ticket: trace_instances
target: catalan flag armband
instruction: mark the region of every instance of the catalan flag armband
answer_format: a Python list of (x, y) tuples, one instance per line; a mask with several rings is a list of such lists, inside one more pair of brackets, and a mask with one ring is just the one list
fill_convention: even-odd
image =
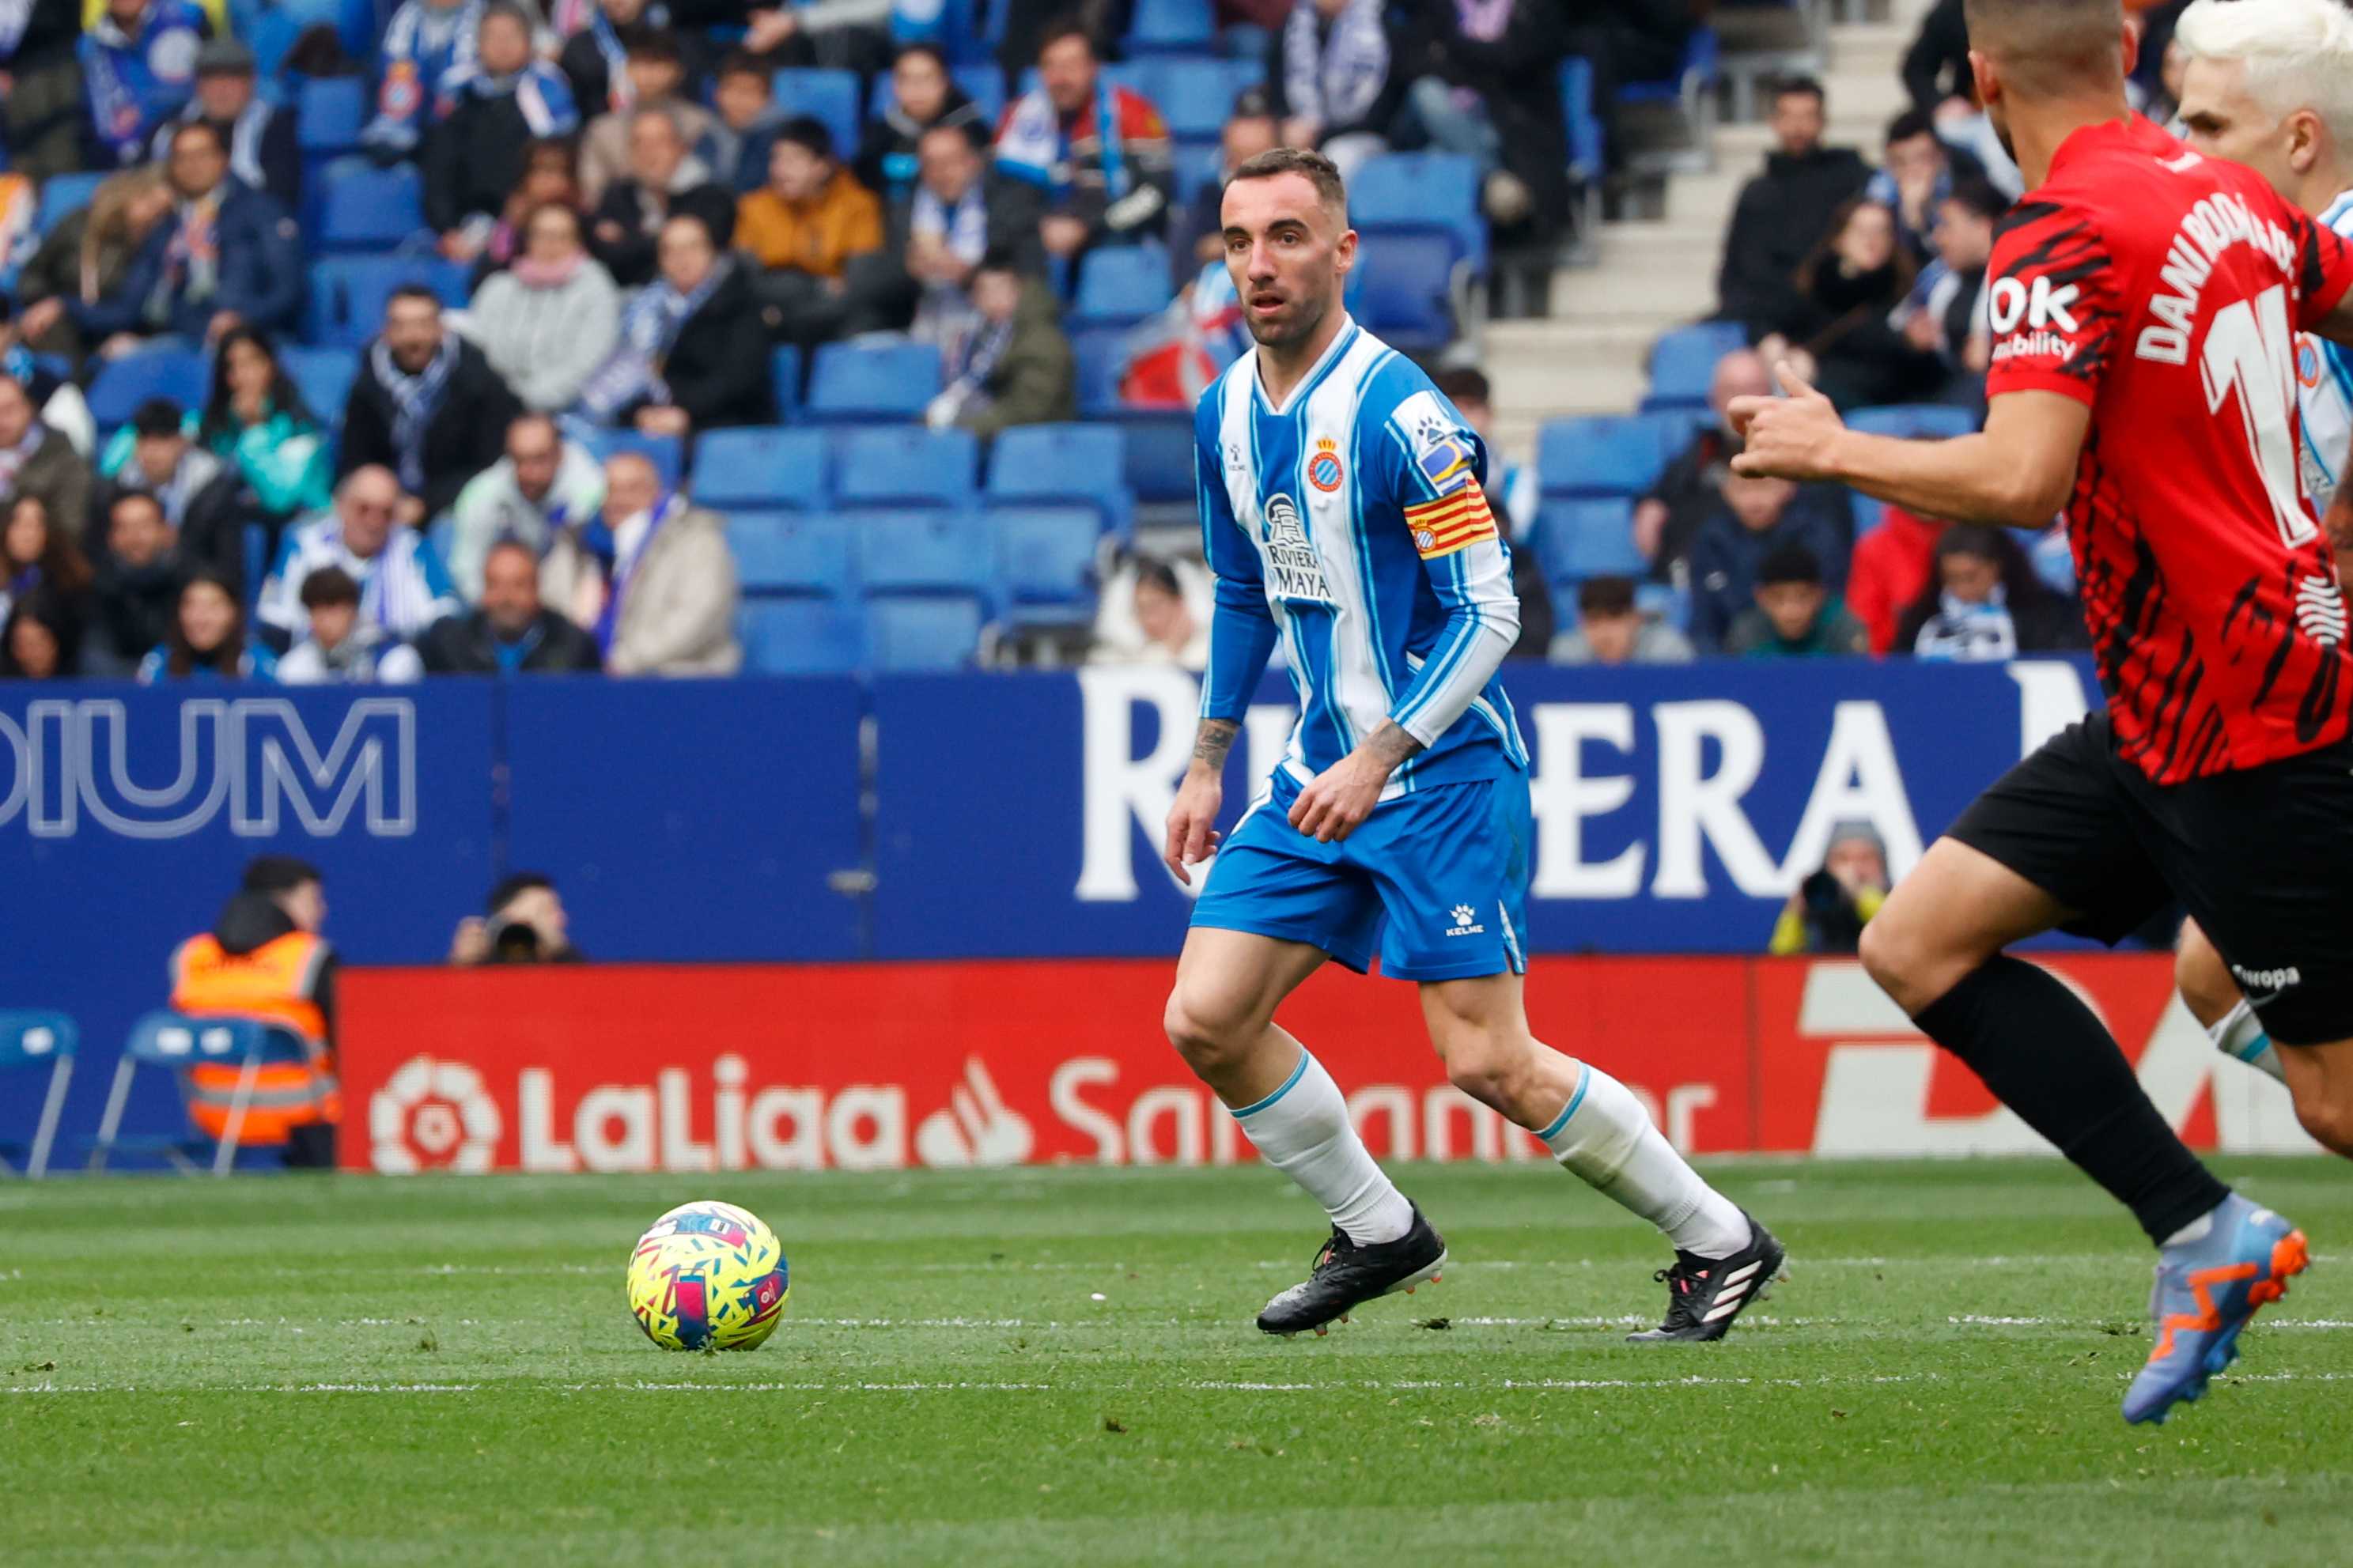
[(1467, 443), (1449, 437), (1434, 443), (1421, 453), (1417, 463), (1438, 494), (1435, 500), (1405, 508), (1404, 514), (1419, 555), (1426, 560), (1447, 556), (1479, 542), (1498, 538), (1498, 528), (1477, 477), (1472, 451)]

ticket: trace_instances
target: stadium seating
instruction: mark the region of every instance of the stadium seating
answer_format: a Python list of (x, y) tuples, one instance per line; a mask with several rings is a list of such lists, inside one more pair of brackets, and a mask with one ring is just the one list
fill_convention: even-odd
[(1979, 416), (1972, 409), (1941, 405), (1905, 405), (1855, 410), (1846, 420), (1852, 429), (1903, 438), (1949, 438), (1972, 433), (1979, 427)]
[(997, 548), (997, 570), (1006, 617), (1015, 627), (1082, 627), (1092, 623), (1097, 608), (1095, 570), (1100, 542), (1100, 524), (1094, 509), (1082, 505), (1047, 506), (1028, 503), (1013, 508), (993, 508), (988, 515)]
[(986, 616), (976, 600), (892, 597), (868, 600), (866, 610), (867, 667), (879, 674), (952, 670), (971, 666), (979, 653)]
[(1222, 173), (1223, 150), (1216, 142), (1177, 142), (1173, 149), (1173, 175), (1176, 198), (1181, 203), (1192, 201), (1202, 193), (1217, 184)]
[(424, 231), (421, 175), (411, 163), (381, 169), (361, 159), (340, 160), (327, 168), (313, 247), (322, 254), (378, 253), (397, 247)]
[(850, 70), (818, 68), (789, 68), (778, 70), (773, 79), (776, 112), (781, 117), (809, 116), (825, 124), (832, 138), (835, 155), (846, 164), (856, 157), (861, 140), (860, 111), (861, 95), (858, 75)]
[(999, 434), (992, 448), (986, 496), (993, 506), (1083, 504), (1092, 509), (1098, 521), (1098, 531), (1125, 538), (1132, 527), (1134, 499), (1125, 481), (1125, 434), (1115, 426), (1066, 424), (1018, 426)]
[(1197, 499), (1194, 425), (1189, 413), (1141, 410), (1118, 410), (1111, 416), (1124, 432), (1127, 484), (1139, 503), (1191, 506)]
[(1188, 55), (1207, 52), (1215, 38), (1216, 24), (1209, 0), (1137, 0), (1125, 42), (1130, 57), (1160, 54)]
[(1592, 416), (1551, 422), (1543, 427), (1539, 440), (1538, 467), (1546, 500), (1635, 496), (1653, 483), (1678, 446), (1688, 437), (1689, 419), (1671, 415)]
[(860, 429), (846, 432), (840, 446), (835, 496), (839, 505), (898, 507), (923, 506), (961, 507), (969, 505), (976, 489), (979, 454), (976, 437), (963, 429), (931, 430), (915, 425)]
[[(1630, 503), (1615, 499), (1546, 500), (1541, 507), (1535, 538), (1539, 563), (1548, 584), (1564, 586), (1601, 575), (1644, 576), (1650, 566), (1631, 542)], [(1574, 597), (1556, 593), (1556, 597)]]
[(290, 345), (279, 350), (280, 361), (314, 416), (328, 422), (339, 420), (358, 372), (358, 355), (351, 350), (329, 347), (316, 348)]
[(1126, 328), (1166, 309), (1173, 296), (1168, 258), (1165, 248), (1157, 245), (1101, 247), (1087, 252), (1080, 267), (1076, 295), (1065, 319), (1067, 327), (1079, 331), (1107, 327)]
[(841, 601), (826, 597), (747, 601), (738, 608), (737, 631), (747, 673), (772, 675), (843, 674), (857, 671), (864, 662), (864, 626), (857, 608)]
[(823, 422), (847, 423), (912, 419), (918, 416), (942, 387), (942, 369), (937, 348), (920, 343), (860, 344), (828, 343), (817, 351), (806, 410), (808, 419)]
[(830, 502), (830, 448), (823, 431), (777, 426), (752, 426), (709, 431), (697, 444), (689, 489), (698, 504), (724, 510), (738, 507), (822, 510)]
[[(0, 1142), (0, 1156), (15, 1156), (25, 1161), (21, 1174), (39, 1180), (46, 1172), (73, 1069), (79, 1033), (74, 1020), (65, 1013), (43, 1010), (0, 1012), (0, 1073), (47, 1072), (40, 1093), (42, 1109), (30, 1143)], [(0, 1174), (12, 1170), (5, 1158), (0, 1158)]]
[(1351, 276), (1351, 307), (1361, 322), (1393, 347), (1409, 354), (1435, 353), (1455, 339), (1451, 286), (1455, 260), (1451, 236), (1397, 229), (1384, 231), (1366, 240), (1362, 258)]
[[(1159, 62), (1154, 75), (1154, 99), (1168, 126), (1172, 138), (1180, 145), (1216, 147), (1239, 90), (1232, 62), (1196, 58), (1180, 58)], [(1155, 0), (1144, 0), (1148, 7)]]
[(332, 257), (315, 262), (311, 268), (304, 337), (315, 345), (360, 349), (381, 330), (385, 309), (396, 289), (417, 283), (431, 289), (448, 309), (465, 308), (471, 280), (467, 267), (433, 255), (416, 255), (404, 257), (354, 256)]
[(1708, 322), (1666, 333), (1654, 344), (1650, 360), (1651, 389), (1640, 406), (1642, 413), (1708, 411), (1707, 395), (1717, 362), (1746, 345), (1746, 331), (1736, 322)]
[[(992, 128), (1001, 116), (1007, 101), (1006, 81), (1002, 68), (991, 61), (957, 65), (952, 68), (951, 78), (955, 85), (973, 101)], [(878, 81), (888, 82), (886, 72)]]
[(331, 158), (356, 152), (360, 145), (360, 135), (371, 110), (370, 95), (364, 77), (303, 79), (294, 97), (298, 110), (297, 139), (308, 169)]
[(105, 175), (94, 174), (63, 174), (53, 175), (42, 184), (36, 212), (36, 226), (40, 235), (46, 237), (69, 216), (87, 207)]
[(793, 419), (801, 404), (805, 366), (802, 350), (797, 345), (786, 345), (773, 349), (771, 360), (772, 383), (779, 418), (786, 421)]
[(677, 487), (684, 472), (684, 446), (677, 437), (649, 435), (631, 429), (589, 431), (584, 443), (600, 462), (627, 452), (649, 458), (665, 488)]
[(103, 362), (86, 394), (92, 419), (101, 430), (110, 430), (127, 423), (141, 404), (153, 397), (170, 398), (186, 409), (200, 408), (207, 391), (208, 371), (205, 355), (195, 351), (174, 349), (154, 349)]
[(736, 563), (740, 589), (744, 598), (844, 598), (852, 592), (855, 583), (853, 525), (841, 518), (820, 514), (744, 510), (728, 516), (728, 540)]
[(167, 1068), (180, 1079), (184, 1101), (187, 1093), (186, 1068), (199, 1061), (221, 1064), (292, 1064), (316, 1070), (302, 1039), (289, 1027), (257, 1018), (231, 1017), (195, 1018), (167, 1011), (150, 1012), (139, 1020), (122, 1051), (92, 1149), (90, 1169), (101, 1172), (116, 1151), (133, 1149), (163, 1155), (185, 1174), (200, 1173), (197, 1160), (208, 1155), (211, 1174), (224, 1177), (233, 1166), (245, 1105), (233, 1101), (224, 1136), (217, 1142), (206, 1137), (126, 1140), (118, 1136), (133, 1074), (140, 1066)]
[(1069, 334), (1077, 367), (1077, 404), (1081, 415), (1091, 417), (1108, 414), (1119, 405), (1119, 388), (1125, 363), (1127, 329), (1114, 327), (1076, 330)]
[(1485, 274), (1488, 242), (1485, 222), (1478, 208), (1480, 183), (1476, 163), (1468, 157), (1439, 153), (1388, 153), (1367, 160), (1350, 184), (1350, 217), (1369, 246), (1377, 235), (1443, 233), (1454, 241), (1454, 259), (1470, 262), (1473, 273)]

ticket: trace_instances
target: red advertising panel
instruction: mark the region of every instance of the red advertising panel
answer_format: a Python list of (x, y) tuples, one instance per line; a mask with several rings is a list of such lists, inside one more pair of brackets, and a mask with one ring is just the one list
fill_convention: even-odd
[[(1107, 960), (792, 966), (575, 966), (475, 970), (353, 970), (339, 983), (348, 1165), (389, 1173), (430, 1170), (608, 1171), (944, 1167), (1061, 1161), (1132, 1164), (1228, 1163), (1253, 1157), (1230, 1120), (1167, 1046), (1158, 1024), (1171, 973), (1166, 962)], [(1757, 1151), (1855, 1154), (2039, 1151), (2045, 1147), (1915, 1032), (1850, 960), (1540, 958), (1528, 979), (1529, 1013), (1540, 1037), (1609, 1069), (1634, 1088), (1677, 1145), (1699, 1154)], [(1374, 1152), (1391, 1158), (1540, 1158), (1535, 1141), (1452, 1089), (1430, 1051), (1410, 988), (1329, 970), (1309, 982), (1281, 1016), (1330, 1066)], [(2277, 1086), (2220, 1057), (2172, 999), (2167, 959), (2092, 956), (2052, 964), (2116, 1028), (2160, 1107), (2197, 1142), (2245, 1149), (2304, 1146)]]

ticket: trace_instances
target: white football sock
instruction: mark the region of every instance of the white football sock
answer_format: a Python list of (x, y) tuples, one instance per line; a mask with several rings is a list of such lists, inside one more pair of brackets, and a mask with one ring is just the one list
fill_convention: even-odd
[(1557, 1161), (1605, 1195), (1657, 1226), (1679, 1249), (1706, 1258), (1727, 1258), (1750, 1244), (1753, 1228), (1739, 1208), (1709, 1186), (1662, 1136), (1633, 1094), (1608, 1074), (1582, 1063), (1577, 1085), (1562, 1114), (1537, 1133)]
[(1270, 1164), (1283, 1172), (1325, 1207), (1335, 1225), (1358, 1243), (1390, 1242), (1405, 1236), (1412, 1225), (1412, 1206), (1372, 1157), (1352, 1124), (1339, 1087), (1311, 1053), (1302, 1048), (1299, 1063), (1281, 1088), (1254, 1104), (1232, 1110), (1238, 1123)]
[(2207, 1030), (2218, 1049), (2284, 1082), (2284, 1072), (2276, 1050), (2249, 1004), (2242, 999), (2219, 1022)]

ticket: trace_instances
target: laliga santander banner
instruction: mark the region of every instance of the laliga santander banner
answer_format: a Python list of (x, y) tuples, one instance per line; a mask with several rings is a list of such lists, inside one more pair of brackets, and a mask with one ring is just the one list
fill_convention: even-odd
[[(1157, 960), (795, 966), (565, 966), (466, 970), (351, 970), (339, 982), (344, 1100), (343, 1164), (381, 1173), (896, 1169), (1063, 1162), (1198, 1165), (1255, 1158), (1233, 1122), (1166, 1045), (1158, 1025), (1172, 966)], [(1538, 958), (1528, 978), (1529, 1011), (1539, 1036), (1627, 1080), (1685, 1152), (1891, 1155), (2050, 1152), (1965, 1069), (1925, 1041), (1851, 960)], [(1411, 988), (1326, 969), (1280, 1016), (1328, 1064), (1373, 1152), (1391, 1159), (1542, 1159), (1538, 1143), (1451, 1088), (1427, 1047)], [(2195, 1146), (2308, 1152), (2281, 1087), (2217, 1052), (2173, 997), (2168, 958), (2088, 954), (2050, 961), (2121, 1039), (2156, 1103)]]

